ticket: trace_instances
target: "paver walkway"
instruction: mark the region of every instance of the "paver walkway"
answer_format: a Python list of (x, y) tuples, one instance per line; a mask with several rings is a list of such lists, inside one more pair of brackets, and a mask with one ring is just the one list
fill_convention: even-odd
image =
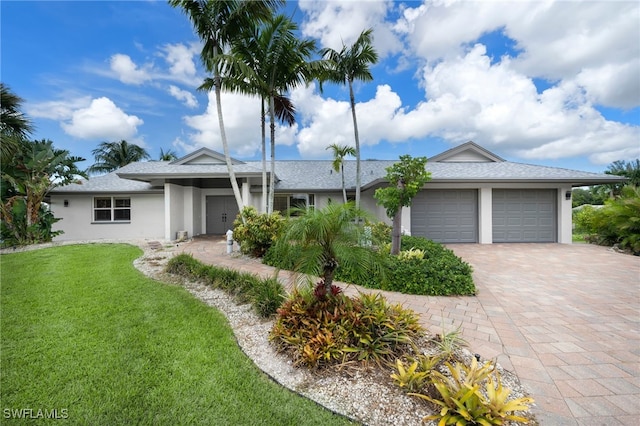
[[(460, 326), (472, 350), (485, 358), (496, 358), (503, 367), (516, 373), (536, 401), (534, 412), (542, 425), (640, 425), (640, 257), (615, 253), (603, 247), (589, 245), (531, 244), (503, 244), (483, 245), (450, 245), (455, 253), (473, 266), (478, 295), (474, 297), (444, 297), (412, 296), (389, 292), (382, 292), (391, 303), (399, 303), (418, 312), (423, 323), (433, 332), (438, 332), (444, 326), (448, 331)], [(220, 239), (197, 238), (181, 248), (204, 262), (272, 277), (275, 270), (252, 259), (226, 253), (226, 242)], [(283, 270), (278, 276), (287, 283), (292, 283), (293, 275)], [(345, 289), (347, 294), (370, 290), (351, 285)]]

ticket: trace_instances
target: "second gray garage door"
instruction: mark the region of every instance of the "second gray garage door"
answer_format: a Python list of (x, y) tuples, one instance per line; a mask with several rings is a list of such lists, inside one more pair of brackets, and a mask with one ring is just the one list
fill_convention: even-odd
[(494, 189), (492, 195), (493, 242), (557, 242), (556, 198), (557, 194), (556, 189), (524, 189), (520, 190), (508, 189)]
[(411, 213), (411, 229), (412, 235), (426, 237), (435, 241), (445, 243), (451, 243), (462, 242), (473, 243), (477, 242), (478, 234), (477, 190), (423, 190), (416, 195), (412, 202)]

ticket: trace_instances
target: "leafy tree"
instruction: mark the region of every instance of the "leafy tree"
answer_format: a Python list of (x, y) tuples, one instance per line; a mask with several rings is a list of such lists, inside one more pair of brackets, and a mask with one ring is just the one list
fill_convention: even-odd
[(170, 149), (166, 152), (161, 148), (159, 156), (158, 161), (172, 161), (177, 159), (177, 155), (176, 155), (175, 151), (174, 151)]
[(572, 207), (576, 207), (587, 204), (590, 205), (602, 205), (606, 199), (606, 194), (605, 196), (593, 190), (593, 188), (588, 189), (580, 188), (574, 188), (572, 191)]
[(387, 173), (386, 178), (389, 183), (389, 187), (380, 188), (375, 191), (374, 197), (386, 210), (388, 217), (393, 219), (392, 240), (391, 254), (396, 255), (400, 252), (401, 225), (402, 207), (410, 205), (413, 198), (424, 185), (425, 183), (431, 179), (430, 174), (425, 168), (427, 161), (427, 157), (421, 157), (413, 158), (407, 154), (400, 157), (400, 162), (386, 168)]
[(353, 89), (353, 85), (354, 81), (359, 80), (364, 82), (374, 80), (369, 68), (369, 64), (375, 64), (378, 60), (378, 55), (372, 45), (372, 28), (362, 32), (353, 45), (347, 48), (344, 43), (340, 53), (330, 48), (321, 49), (320, 55), (327, 60), (328, 68), (322, 79), (340, 84), (347, 84), (349, 88), (351, 109), (354, 128), (356, 159), (356, 195), (355, 200), (356, 208), (360, 208), (361, 176), (361, 166), (360, 145), (355, 106), (355, 97)]
[(190, 19), (197, 34), (203, 42), (203, 47), (200, 55), (206, 71), (213, 74), (213, 79), (205, 82), (199, 89), (206, 90), (213, 88), (215, 94), (221, 140), (231, 184), (239, 211), (243, 210), (244, 204), (233, 168), (224, 124), (221, 101), (222, 79), (226, 70), (224, 61), (219, 60), (226, 49), (238, 42), (244, 35), (247, 28), (253, 28), (271, 18), (274, 8), (284, 2), (277, 0), (242, 0), (228, 1), (206, 0), (169, 0), (169, 4), (173, 7), (180, 7)]
[(84, 161), (84, 158), (69, 155), (69, 151), (54, 148), (53, 144), (50, 140), (32, 141), (22, 140), (16, 153), (11, 163), (3, 165), (2, 172), (2, 204), (0, 208), (0, 215), (2, 222), (2, 237), (8, 242), (21, 245), (49, 241), (54, 235), (51, 231), (51, 225), (56, 221), (48, 210), (43, 206), (43, 202), (48, 193), (55, 187), (66, 185), (76, 180), (78, 176), (86, 177), (86, 173), (77, 168), (76, 162)]
[(12, 158), (19, 148), (22, 139), (26, 139), (33, 130), (33, 126), (30, 120), (21, 110), (23, 100), (12, 92), (4, 83), (0, 83), (0, 143), (1, 157), (0, 161), (5, 162)]
[(145, 149), (135, 144), (131, 144), (124, 140), (118, 142), (101, 142), (96, 149), (91, 151), (95, 158), (95, 163), (86, 170), (92, 174), (107, 173), (111, 172), (130, 163), (139, 161), (151, 158)]
[(342, 184), (343, 200), (345, 204), (347, 202), (347, 198), (345, 185), (344, 170), (344, 158), (349, 155), (350, 156), (355, 156), (356, 152), (355, 148), (350, 146), (344, 145), (332, 144), (325, 149), (331, 149), (333, 153), (334, 159), (332, 164), (334, 171), (341, 173), (341, 182)]
[(321, 277), (327, 294), (330, 294), (335, 272), (339, 265), (343, 265), (348, 268), (359, 272), (364, 276), (369, 271), (376, 270), (380, 268), (376, 252), (359, 244), (363, 237), (363, 227), (356, 224), (354, 219), (369, 216), (366, 212), (356, 209), (354, 204), (350, 202), (345, 204), (330, 203), (322, 209), (293, 209), (292, 214), (300, 216), (291, 220), (273, 248), (278, 256), (290, 256), (291, 251), (295, 251), (297, 260), (294, 267), (297, 272)]
[(626, 161), (622, 160), (616, 161), (609, 165), (607, 170), (604, 172), (607, 174), (621, 176), (629, 178), (628, 184), (634, 187), (640, 187), (640, 159), (636, 159), (632, 161)]

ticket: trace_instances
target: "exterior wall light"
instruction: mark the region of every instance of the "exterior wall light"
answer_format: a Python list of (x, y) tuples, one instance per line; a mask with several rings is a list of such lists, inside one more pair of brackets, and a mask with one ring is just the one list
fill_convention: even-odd
[(566, 191), (565, 196), (566, 200), (571, 200), (572, 195), (572, 191), (568, 190), (570, 191)]

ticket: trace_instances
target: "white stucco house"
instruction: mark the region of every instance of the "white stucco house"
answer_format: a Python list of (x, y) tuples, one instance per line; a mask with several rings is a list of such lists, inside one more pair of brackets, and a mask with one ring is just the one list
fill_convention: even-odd
[[(570, 244), (572, 240), (571, 187), (622, 181), (617, 176), (510, 162), (472, 142), (468, 142), (429, 159), (427, 168), (433, 178), (414, 199), (411, 207), (403, 210), (403, 226), (414, 235), (424, 236), (443, 243), (554, 242)], [(224, 234), (231, 226), (239, 210), (232, 192), (223, 155), (205, 147), (172, 162), (136, 162), (105, 175), (55, 189), (50, 195), (51, 208), (54, 215), (61, 219), (53, 228), (65, 231), (55, 240), (144, 239), (175, 240), (178, 232), (186, 231), (189, 237), (204, 234)], [(293, 205), (324, 206), (331, 200), (342, 201), (341, 175), (333, 171), (330, 160), (318, 161), (277, 161), (275, 165), (275, 209), (282, 211)], [(395, 161), (362, 160), (362, 206), (383, 220), (389, 221), (383, 208), (377, 205), (373, 196), (375, 189), (385, 185), (386, 168)], [(259, 209), (261, 202), (262, 166), (260, 162), (234, 160), (234, 170), (245, 202)], [(345, 179), (349, 194), (355, 194), (355, 161), (345, 163)]]

